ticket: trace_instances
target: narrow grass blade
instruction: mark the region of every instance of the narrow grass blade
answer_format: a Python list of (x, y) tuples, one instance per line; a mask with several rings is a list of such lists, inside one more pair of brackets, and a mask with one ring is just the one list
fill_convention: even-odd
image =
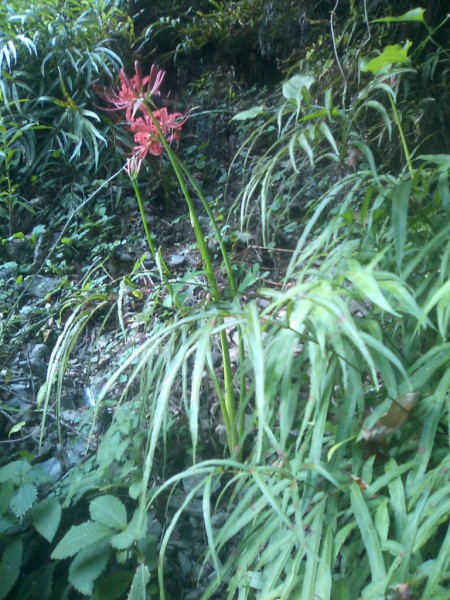
[(350, 492), (351, 504), (355, 517), (357, 523), (361, 533), (361, 537), (367, 552), (373, 583), (385, 579), (386, 574), (386, 570), (379, 539), (372, 519), (363, 495), (359, 487), (356, 483), (352, 483)]

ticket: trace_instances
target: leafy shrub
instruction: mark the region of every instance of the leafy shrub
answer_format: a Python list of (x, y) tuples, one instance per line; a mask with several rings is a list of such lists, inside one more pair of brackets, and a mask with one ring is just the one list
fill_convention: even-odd
[[(316, 72), (292, 73), (282, 87), (282, 106), (273, 111), (262, 103), (235, 116), (242, 124), (261, 122), (239, 153), (247, 149), (249, 179), (240, 196), (242, 225), (258, 223), (254, 215), (261, 215), (263, 234), (268, 242), (289, 213), (283, 204), (302, 200), (301, 227), (295, 229), (291, 257), (277, 286), (248, 290), (258, 271), (257, 264), (236, 282), (232, 261), (211, 207), (192, 174), (162, 136), (161, 141), (187, 203), (198, 250), (202, 260), (204, 294), (195, 307), (172, 295), (173, 285), (191, 285), (191, 274), (180, 283), (160, 274), (160, 287), (169, 292), (165, 306), (155, 286), (150, 295), (151, 327), (142, 338), (127, 337), (121, 311), (124, 286), (114, 299), (127, 347), (79, 429), (91, 451), (85, 462), (69, 472), (67, 487), (56, 485), (73, 517), (66, 513), (57, 531), (59, 501), (47, 497), (51, 509), (51, 554), (57, 566), (44, 559), (40, 566), (42, 597), (52, 594), (51, 571), (58, 568), (55, 585), (103, 599), (114, 585), (118, 597), (171, 596), (165, 587), (171, 573), (168, 559), (172, 537), (192, 504), (204, 519), (204, 568), (196, 573), (203, 598), (281, 598), (447, 598), (450, 553), (448, 456), (450, 277), (448, 154), (422, 152), (406, 114), (415, 97), (406, 95), (420, 65), (409, 65), (409, 45), (389, 44), (361, 64), (362, 68), (347, 85), (366, 76), (369, 82), (357, 87), (350, 107), (345, 93), (337, 95), (327, 77), (334, 75), (331, 66), (322, 81)], [(29, 521), (40, 489), (26, 460), (0, 469), (0, 491), (5, 547), (0, 568), (9, 573), (4, 597), (20, 577), (23, 537), (33, 534)], [(42, 437), (53, 402), (60, 412), (64, 375), (70, 355), (87, 325), (110, 299), (87, 288), (78, 297), (51, 356), (47, 381), (38, 394), (43, 412)], [(222, 286), (194, 199), (194, 193), (210, 221), (227, 280)], [(411, 14), (378, 21), (381, 28), (400, 23), (423, 24), (423, 11), (415, 8)], [(153, 537), (148, 524), (157, 509), (166, 529)], [(97, 448), (92, 447), (103, 414), (107, 428)], [(180, 433), (173, 440), (173, 420), (191, 436), (189, 446)], [(220, 418), (209, 418), (217, 406)]]
[(112, 77), (122, 63), (117, 52), (129, 42), (131, 33), (129, 21), (119, 9), (97, 1), (67, 2), (52, 0), (31, 4), (18, 0), (0, 8), (0, 54), (2, 110), (0, 116), (0, 130), (2, 137), (2, 159), (8, 178), (2, 182), (3, 216), (10, 221), (10, 232), (15, 229), (11, 224), (13, 213), (12, 206), (33, 209), (29, 201), (31, 194), (44, 193), (48, 199), (56, 187), (67, 194), (78, 178), (78, 186), (83, 181), (82, 173), (93, 172), (112, 161), (112, 153), (107, 151), (105, 133), (111, 128), (102, 124), (95, 109), (95, 94), (91, 85), (104, 76)]

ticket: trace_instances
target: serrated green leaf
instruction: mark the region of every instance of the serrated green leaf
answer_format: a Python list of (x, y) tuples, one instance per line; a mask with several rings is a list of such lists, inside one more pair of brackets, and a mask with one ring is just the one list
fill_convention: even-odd
[(145, 535), (147, 526), (147, 516), (145, 517), (143, 526), (140, 530), (138, 529), (139, 519), (139, 509), (137, 509), (127, 527), (119, 533), (111, 537), (110, 543), (115, 549), (124, 550), (128, 548), (137, 540), (141, 538)]
[(19, 518), (23, 517), (26, 513), (33, 505), (36, 500), (38, 492), (36, 486), (32, 484), (26, 483), (19, 487), (11, 499), (10, 503), (10, 507), (13, 513)]
[(0, 483), (7, 482), (5, 481), (11, 480), (16, 483), (20, 483), (20, 479), (24, 476), (30, 471), (32, 467), (27, 461), (13, 461), (8, 464), (0, 469)]
[(128, 595), (127, 600), (146, 600), (146, 587), (150, 579), (150, 573), (146, 565), (140, 565), (137, 569)]
[(17, 537), (6, 546), (0, 564), (0, 600), (8, 599), (8, 595), (18, 579), (22, 562), (23, 550), (23, 545), (21, 537)]
[(46, 498), (34, 507), (31, 512), (31, 519), (36, 529), (46, 540), (50, 542), (52, 541), (60, 523), (62, 510), (60, 504), (56, 498)]
[(118, 498), (112, 495), (107, 495), (96, 498), (92, 501), (89, 508), (92, 520), (117, 530), (121, 530), (125, 528), (127, 524), (127, 515), (125, 506)]
[(69, 582), (81, 593), (88, 596), (92, 595), (93, 586), (94, 582), (106, 568), (109, 559), (110, 549), (108, 542), (103, 542), (80, 551), (72, 562), (69, 568)]
[(51, 559), (64, 559), (74, 555), (91, 545), (111, 536), (114, 532), (109, 528), (99, 523), (95, 523), (90, 520), (80, 525), (73, 526), (60, 541), (54, 550), (51, 555)]

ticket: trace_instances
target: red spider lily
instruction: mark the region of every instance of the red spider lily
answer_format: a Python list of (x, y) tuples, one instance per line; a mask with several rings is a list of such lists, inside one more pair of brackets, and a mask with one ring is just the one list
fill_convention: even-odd
[[(135, 63), (136, 74), (130, 79), (122, 69), (120, 73), (121, 86), (118, 92), (114, 90), (97, 90), (100, 96), (115, 107), (106, 110), (115, 111), (125, 111), (128, 127), (134, 134), (135, 149), (131, 158), (127, 160), (126, 168), (129, 175), (136, 174), (140, 169), (142, 162), (148, 154), (156, 156), (162, 156), (164, 152), (164, 146), (161, 140), (161, 132), (170, 144), (180, 138), (179, 132), (184, 123), (186, 116), (179, 112), (169, 113), (166, 107), (154, 111), (150, 115), (149, 106), (155, 108), (151, 98), (161, 95), (159, 89), (165, 77), (165, 72), (152, 65), (149, 76), (143, 77), (139, 62)], [(138, 110), (142, 115), (135, 117)], [(159, 125), (160, 131), (155, 124), (155, 119)]]
[(127, 120), (131, 121), (137, 110), (144, 105), (145, 107), (145, 101), (151, 101), (152, 97), (160, 96), (159, 89), (165, 77), (165, 71), (161, 70), (154, 64), (152, 65), (149, 76), (142, 77), (142, 71), (139, 63), (136, 60), (135, 65), (136, 74), (130, 79), (122, 68), (119, 75), (121, 83), (119, 91), (102, 89), (96, 91), (102, 98), (114, 106), (114, 108), (106, 109), (112, 111), (125, 111)]
[(153, 118), (158, 121), (163, 134), (170, 143), (179, 139), (179, 131), (182, 127), (184, 123), (184, 115), (181, 113), (173, 113), (169, 114), (166, 108), (161, 109), (153, 112), (153, 117), (147, 112), (143, 112), (143, 117), (136, 118), (130, 125), (130, 129), (134, 134), (134, 140), (136, 144), (134, 153), (140, 163), (149, 154), (156, 156), (161, 156), (164, 151), (164, 147), (162, 143), (160, 133), (156, 127)]

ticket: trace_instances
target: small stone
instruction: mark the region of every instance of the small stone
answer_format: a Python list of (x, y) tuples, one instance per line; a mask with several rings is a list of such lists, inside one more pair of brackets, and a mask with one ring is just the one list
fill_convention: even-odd
[(172, 254), (169, 261), (169, 266), (176, 267), (181, 266), (186, 263), (186, 258), (184, 255), (178, 254)]

